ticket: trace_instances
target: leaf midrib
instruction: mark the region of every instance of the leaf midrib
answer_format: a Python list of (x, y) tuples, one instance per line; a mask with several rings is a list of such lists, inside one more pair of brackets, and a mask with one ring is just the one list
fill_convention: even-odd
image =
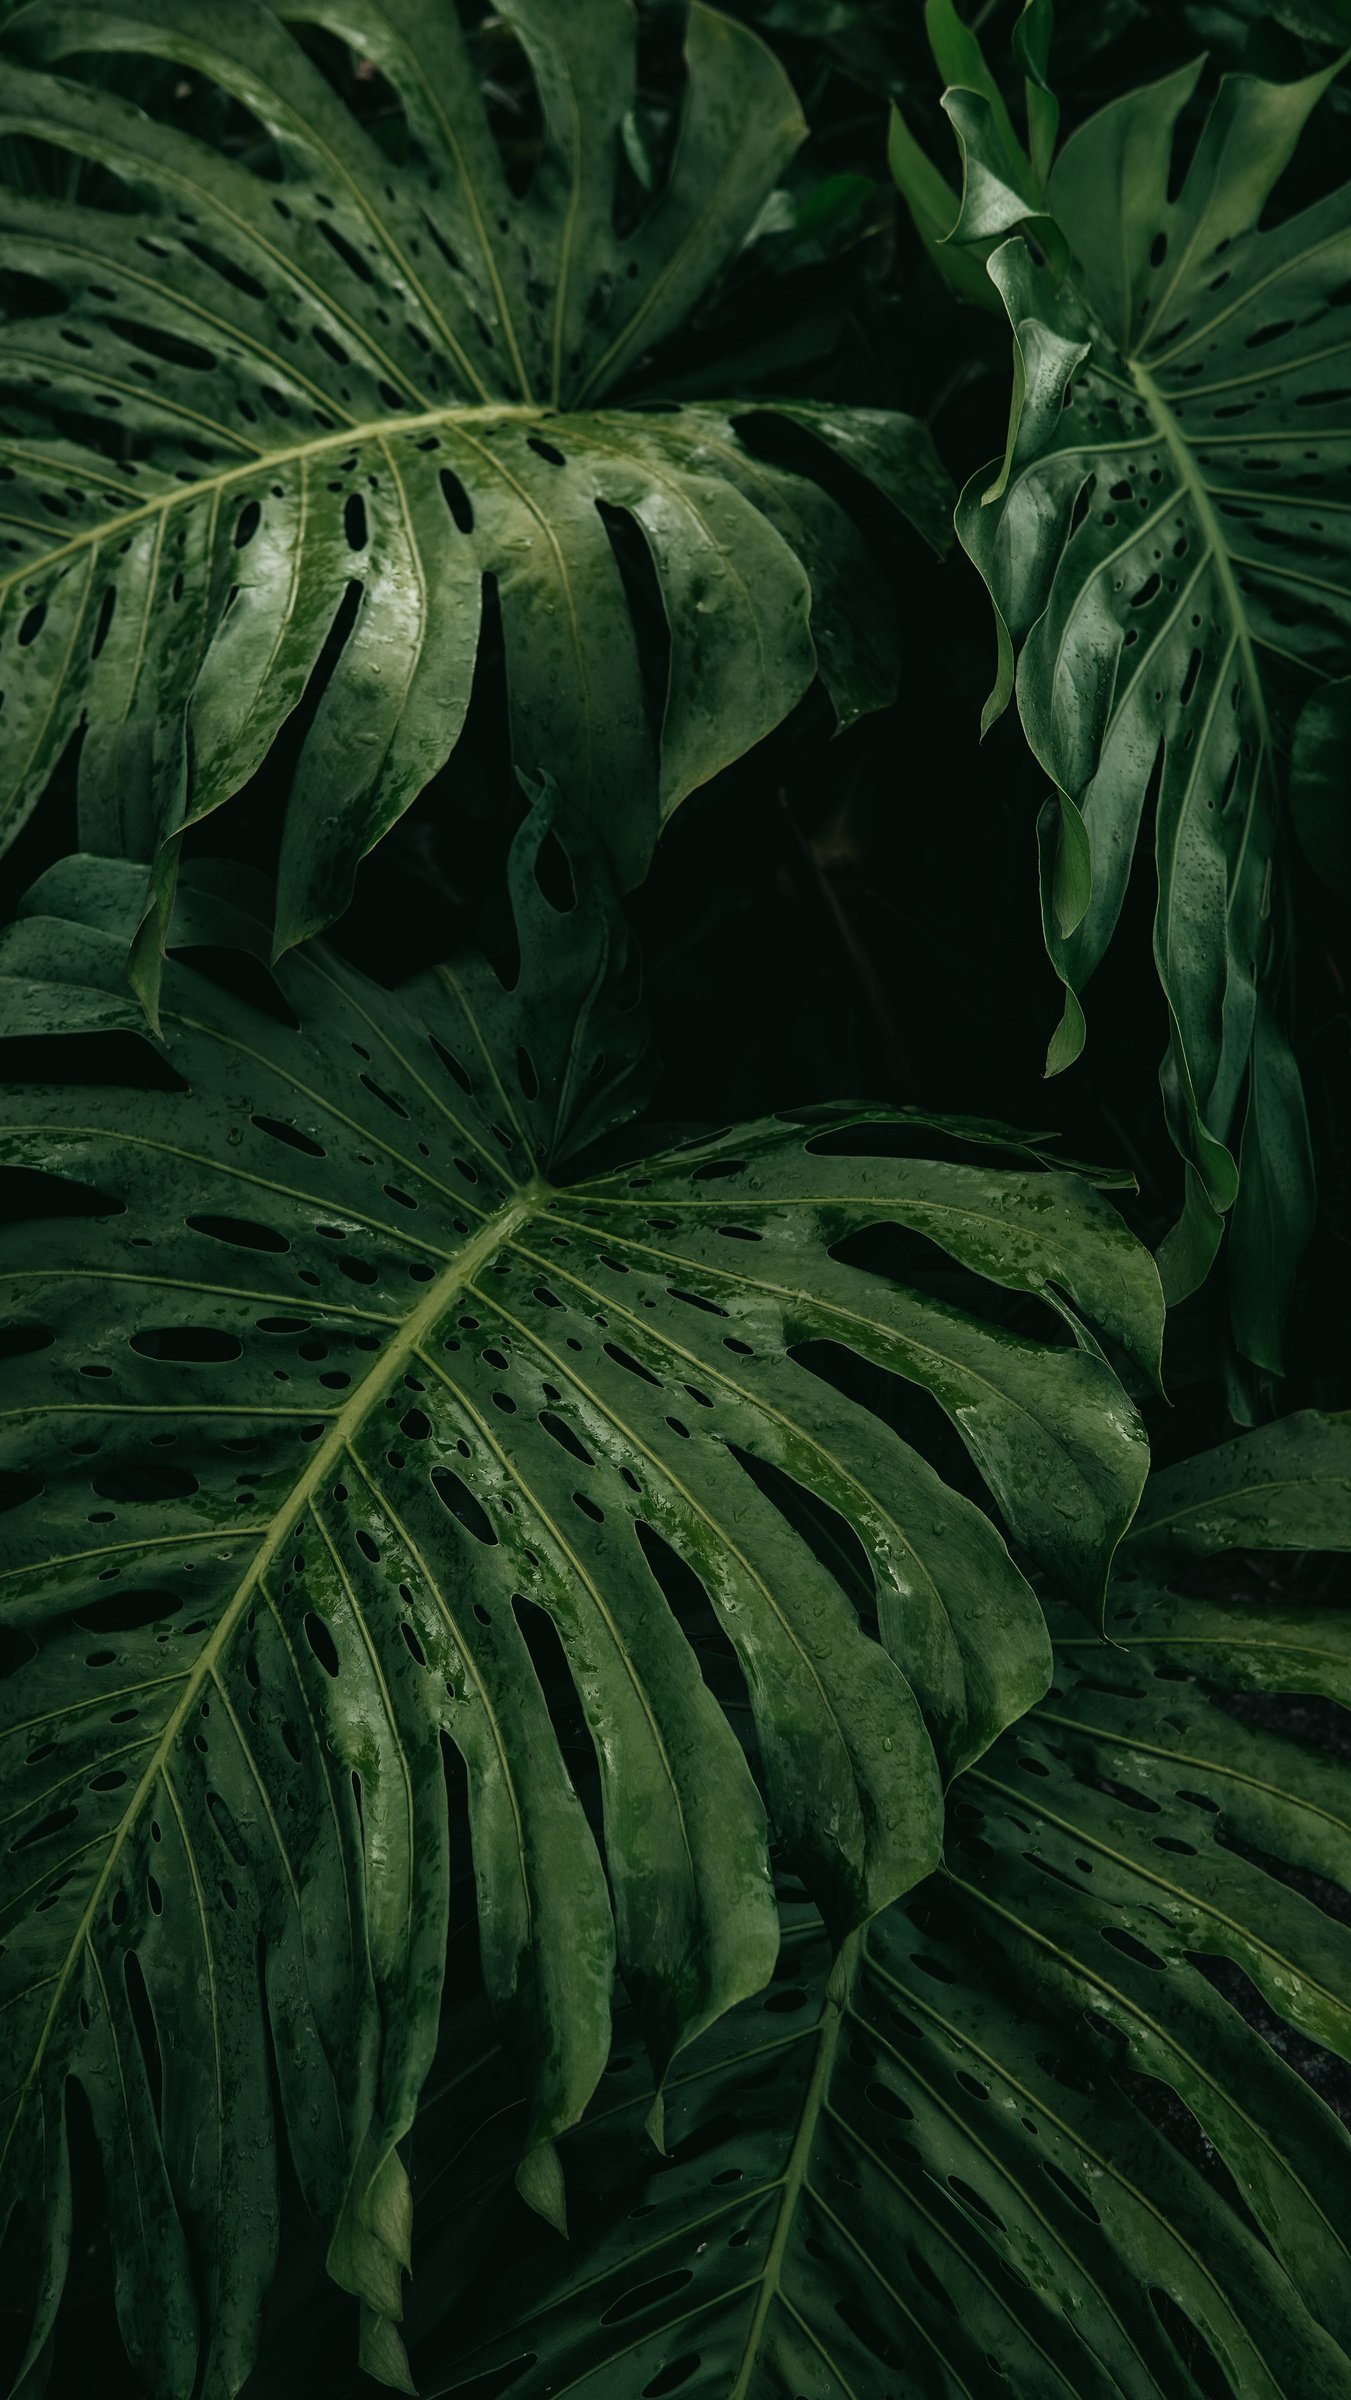
[(1171, 406), (1148, 367), (1139, 358), (1125, 358), (1136, 389), (1147, 408), (1167, 448), (1182, 487), (1200, 523), (1235, 634), (1263, 757), (1270, 754), (1270, 730), (1265, 698), (1246, 609), (1225, 535), (1208, 487)]
[(27, 2098), (43, 2064), (57, 2014), (122, 1851), (170, 1757), (181, 1728), (253, 1596), (296, 1523), (350, 1445), (351, 1438), (408, 1363), (426, 1333), (475, 1272), (551, 1195), (547, 1186), (534, 1182), (519, 1189), (475, 1234), (427, 1290), (338, 1413), (266, 1529), (246, 1571), (187, 1675), (178, 1701), (167, 1718), (152, 1755), (113, 1834), (108, 1853), (54, 1981), (56, 1986), (31, 2062), (18, 2094), (0, 2158), (2, 2174), (15, 2135), (25, 2119)]
[(513, 314), (500, 272), (495, 248), (489, 235), (477, 186), (467, 165), (464, 150), (451, 117), (442, 102), (438, 88), (425, 73), (419, 52), (387, 11), (383, 18), (439, 127), (450, 159), (454, 164), (498, 308), (501, 327), (523, 395), (528, 402), (532, 399), (532, 388), (518, 340)]
[[(1304, 1475), (1282, 1474), (1255, 1481), (1242, 1481), (1225, 1488), (1204, 1493), (1195, 1500), (1182, 1500), (1171, 1508), (1152, 1515), (1141, 1514), (1125, 1539), (1139, 1549), (1149, 1540), (1175, 1527), (1184, 1517), (1223, 1512), (1226, 1507), (1251, 1500), (1265, 1493), (1295, 1490), (1305, 1493), (1323, 1483), (1340, 1492), (1348, 1479), (1342, 1474), (1330, 1472), (1324, 1475), (1313, 1473)], [(1232, 1545), (1216, 1540), (1201, 1555), (1210, 1556), (1218, 1549)]]
[(273, 451), (257, 453), (190, 484), (175, 484), (133, 508), (122, 510), (72, 536), (44, 554), (27, 559), (0, 580), (0, 600), (15, 586), (29, 586), (67, 557), (123, 535), (128, 528), (178, 508), (195, 506), (207, 493), (219, 493), (232, 485), (370, 442), (385, 442), (398, 435), (480, 423), (541, 418), (552, 413), (531, 403), (496, 403), (479, 406), (456, 404), (411, 415), (403, 412), (355, 423)]

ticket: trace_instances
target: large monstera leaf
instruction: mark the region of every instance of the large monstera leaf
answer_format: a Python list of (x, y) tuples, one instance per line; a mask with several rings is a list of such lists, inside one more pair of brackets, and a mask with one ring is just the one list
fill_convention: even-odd
[(668, 2093), (664, 2158), (642, 2136), (646, 2080), (631, 2040), (564, 2156), (573, 2208), (571, 2244), (530, 2229), (510, 2191), (511, 2142), (521, 2110), (481, 2028), (462, 2013), (413, 2149), (430, 2260), (413, 2354), (424, 2394), (603, 2400), (618, 2392), (699, 2400), (777, 2400), (782, 2393), (932, 2400), (1287, 2400), (1351, 2394), (1347, 2132), (1327, 2103), (1351, 2054), (1351, 1775), (1299, 1733), (1300, 1718), (1351, 1701), (1351, 1648), (1344, 1609), (1267, 1597), (1251, 1570), (1232, 1569), (1229, 1597), (1201, 1599), (1167, 1587), (1225, 1548), (1351, 1548), (1351, 1419), (1295, 1418), (1157, 1478), (1122, 1552), (1107, 1642), (1065, 1618), (1050, 1695), (951, 1787), (943, 1869), (836, 1955), (811, 1910), (790, 1901), (775, 1980), (690, 2051)]
[(1171, 1022), (1162, 1076), (1169, 1126), (1186, 1162), (1186, 1208), (1162, 1255), (1169, 1297), (1184, 1296), (1206, 1273), (1235, 1202), (1235, 1328), (1249, 1357), (1278, 1369), (1283, 1302), (1312, 1217), (1311, 1172), (1299, 1077), (1266, 994), (1273, 876), (1279, 873), (1278, 761), (1311, 682), (1342, 671), (1351, 616), (1351, 379), (1351, 187), (1273, 225), (1262, 218), (1326, 75), (1283, 86), (1240, 75), (1223, 80), (1174, 199), (1168, 198), (1181, 116), (1197, 89), (1198, 66), (1112, 103), (1066, 143), (1040, 201), (1005, 160), (974, 92), (947, 96), (967, 150), (969, 234), (985, 238), (1022, 220), (1073, 255), (1061, 273), (1016, 234), (988, 262), (1015, 331), (1015, 398), (1007, 454), (996, 477), (977, 476), (959, 506), (960, 536), (987, 580), (1001, 620), (1000, 705), (1014, 684), (1029, 742), (1059, 789), (1043, 828), (1043, 907), (1048, 949), (1067, 990), (1049, 1066), (1068, 1065), (1085, 1039), (1080, 995), (1114, 935), (1138, 843), (1152, 839), (1158, 888), (1153, 951)]
[[(595, 821), (623, 880), (638, 880), (668, 811), (784, 717), (820, 669), (844, 720), (887, 697), (894, 671), (886, 594), (850, 516), (801, 470), (762, 458), (730, 404), (619, 413), (603, 404), (736, 252), (803, 127), (787, 78), (755, 37), (694, 0), (685, 37), (685, 86), (668, 169), (644, 195), (632, 170), (636, 16), (629, 0), (506, 0), (498, 15), (523, 48), (543, 120), (526, 191), (509, 181), (454, 0), (244, 0), (214, 13), (180, 0), (121, 8), (36, 0), (6, 28), (0, 130), (63, 156), (60, 196), (9, 188), (0, 202), (13, 308), (0, 389), (0, 609), (6, 758), (0, 829), (9, 839), (80, 723), (83, 847), (158, 862), (132, 971), (152, 1008), (182, 832), (241, 788), (317, 679), (282, 833), (275, 939), (282, 949), (331, 922), (349, 900), (355, 867), (455, 750), (490, 616), (501, 632), (514, 756), (523, 772), (550, 771)], [(924, 428), (886, 413), (801, 405), (781, 412), (801, 450), (817, 440), (875, 482), (940, 546), (947, 537), (946, 483)], [(107, 89), (57, 73), (90, 60), (148, 99), (188, 69), (217, 95), (223, 132), (214, 148)], [(396, 164), (360, 114), (373, 87), (400, 131)]]
[[(1039, 1166), (882, 1155), (924, 1121), (772, 1120), (586, 1176), (571, 1162), (629, 1113), (640, 1037), (622, 921), (576, 896), (545, 812), (529, 818), (512, 857), (520, 978), (509, 990), (483, 962), (427, 974), (393, 996), (313, 946), (268, 977), (266, 925), (216, 878), (180, 898), (184, 954), (165, 975), (162, 1060), (121, 974), (137, 876), (127, 863), (76, 859), (50, 871), (0, 949), (4, 1022), (40, 1081), (8, 1091), (2, 1144), (19, 1214), (6, 1340), (23, 1405), (6, 1416), (4, 1618), (18, 1655), (4, 1688), (6, 2046), (17, 2065), (2, 2131), (6, 2201), (26, 2200), (49, 2259), (33, 2342), (47, 2340), (69, 2246), (66, 2090), (82, 2086), (104, 2158), (125, 2340), (153, 2392), (233, 2392), (249, 2362), (273, 2252), (276, 2149), (268, 2045), (301, 2187), (331, 2235), (330, 2270), (368, 2305), (368, 2360), (394, 2378), (409, 2191), (399, 2153), (434, 2046), (447, 1935), (447, 1745), (464, 1760), (483, 1978), (500, 2035), (529, 2078), (522, 2189), (551, 2216), (561, 2210), (554, 2137), (581, 2114), (606, 2059), (617, 1960), (659, 2085), (675, 2052), (770, 1975), (778, 1944), (767, 1832), (840, 1937), (932, 1868), (944, 1785), (1044, 1691), (1050, 1663), (1041, 1609), (989, 1518), (845, 1386), (915, 1391), (947, 1413), (1026, 1554), (1092, 1603), (1144, 1482), (1143, 1436), (1096, 1334), (1156, 1361), (1162, 1316), (1154, 1266), (1098, 1191)], [(589, 1818), (549, 1710), (560, 1666), (594, 1759)], [(848, 1248), (899, 1227), (923, 1255), (909, 1282)], [(714, 1625), (743, 1696), (720, 1707), (698, 1661)], [(924, 1287), (940, 1255), (988, 1298), (973, 1309)], [(1048, 1343), (1006, 1320), (1043, 1304)]]

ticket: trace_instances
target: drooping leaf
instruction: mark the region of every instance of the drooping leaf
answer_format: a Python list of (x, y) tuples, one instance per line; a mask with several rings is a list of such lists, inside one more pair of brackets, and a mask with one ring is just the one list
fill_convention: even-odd
[[(282, 840), (276, 922), (279, 949), (323, 928), (347, 905), (357, 864), (444, 764), (460, 738), (487, 618), (500, 622), (515, 761), (532, 775), (547, 767), (594, 820), (623, 880), (641, 876), (663, 817), (788, 713), (820, 668), (844, 721), (888, 696), (894, 675), (886, 591), (849, 516), (798, 468), (768, 462), (733, 404), (616, 413), (604, 400), (677, 325), (738, 247), (804, 127), (790, 85), (756, 37), (695, 0), (686, 29), (684, 94), (665, 180), (636, 196), (621, 132), (634, 107), (636, 15), (626, 0), (506, 0), (499, 17), (522, 48), (543, 124), (520, 191), (494, 143), (474, 50), (451, 0), (249, 0), (205, 14), (189, 0), (148, 0), (133, 9), (36, 0), (6, 27), (0, 130), (66, 161), (60, 195), (7, 189), (0, 204), (13, 310), (0, 386), (5, 764), (0, 836), (11, 838), (79, 725), (83, 846), (156, 862), (133, 977), (153, 1009), (182, 833), (245, 784), (312, 686), (323, 688), (299, 751)], [(883, 412), (803, 406), (795, 425), (875, 480), (940, 547), (947, 534), (946, 482), (924, 428)], [(53, 71), (90, 59), (135, 64), (151, 98), (164, 63), (205, 80), (223, 105), (216, 147), (120, 97)], [(400, 130), (397, 168), (366, 121), (373, 84)], [(665, 630), (639, 632), (649, 578)]]
[[(1067, 991), (1048, 1066), (1069, 1065), (1085, 1039), (1080, 996), (1113, 937), (1138, 843), (1152, 840), (1158, 885), (1153, 951), (1171, 1022), (1162, 1078), (1169, 1128), (1186, 1164), (1186, 1208), (1160, 1256), (1170, 1297), (1191, 1291), (1207, 1273), (1239, 1185), (1234, 1153), (1268, 953), (1271, 882), (1278, 865), (1277, 750), (1309, 678), (1338, 671), (1351, 622), (1346, 350), (1351, 336), (1351, 186), (1273, 225), (1267, 202), (1329, 75), (1278, 86), (1247, 76), (1225, 78), (1172, 200), (1179, 120), (1198, 84), (1198, 66), (1112, 102), (1068, 141), (1048, 181), (1046, 206), (1074, 255), (1060, 277), (1016, 235), (989, 262), (1015, 332), (1015, 397), (1007, 454), (997, 475), (975, 477), (959, 506), (959, 532), (995, 598), (1002, 653), (996, 708), (1014, 687), (1029, 742), (1060, 791), (1047, 821), (1043, 861), (1046, 944)], [(1240, 1285), (1256, 1257), (1271, 1260), (1275, 1291), (1288, 1284), (1311, 1217), (1311, 1187), (1298, 1074), (1272, 1012), (1242, 1138), (1263, 1239), (1245, 1230), (1235, 1264)], [(1270, 1312), (1255, 1289), (1238, 1295), (1237, 1332), (1252, 1356), (1278, 1364)], [(1273, 1115), (1291, 1137), (1279, 1156), (1263, 1132)]]
[(656, 2159), (640, 2138), (643, 2075), (622, 2061), (564, 2155), (575, 2206), (571, 2246), (530, 2231), (510, 2195), (510, 2089), (488, 2081), (482, 2102), (453, 2070), (418, 2139), (444, 2296), (413, 2349), (424, 2394), (601, 2400), (618, 2391), (706, 2400), (769, 2400), (783, 2393), (1079, 2400), (1286, 2400), (1351, 2393), (1349, 2135), (1327, 2102), (1351, 2050), (1351, 1774), (1282, 1720), (1281, 1692), (1351, 1705), (1351, 1648), (1344, 1609), (1242, 1595), (1221, 1603), (1170, 1593), (1145, 1566), (1163, 1529), (1183, 1526), (1179, 1566), (1231, 1544), (1351, 1549), (1351, 1419), (1296, 1418), (1160, 1477), (1146, 1505), (1147, 1533), (1124, 1546), (1109, 1643), (1065, 1622), (1051, 1694), (951, 1789), (943, 1871), (848, 1942), (836, 1963), (811, 1912), (790, 1903), (776, 1979), (691, 2051), (667, 2099), (668, 2156)]
[[(622, 1168), (573, 1163), (631, 1112), (641, 1038), (623, 923), (559, 849), (542, 801), (512, 854), (519, 974), (511, 989), (482, 961), (427, 974), (392, 995), (315, 947), (268, 975), (266, 911), (219, 871), (186, 890), (164, 995), (165, 1053), (153, 1052), (121, 971), (136, 869), (77, 858), (50, 871), (0, 945), (0, 1004), (8, 1033), (38, 1038), (41, 1081), (9, 1089), (1, 1145), (23, 1223), (9, 1287), (5, 1624), (26, 1648), (4, 1687), (6, 2009), (16, 2071), (4, 2127), (6, 2199), (35, 2213), (50, 2261), (33, 2344), (46, 2340), (67, 2265), (65, 2091), (81, 2084), (105, 2164), (124, 2338), (154, 2393), (232, 2392), (248, 2366), (272, 2257), (276, 2148), (268, 2044), (302, 2190), (331, 2235), (330, 2270), (369, 2307), (367, 2364), (394, 2378), (409, 2191), (399, 2153), (434, 2046), (446, 1939), (446, 1741), (464, 1758), (484, 1978), (501, 2035), (529, 2080), (522, 2188), (550, 2215), (562, 2206), (551, 2140), (581, 2113), (605, 2061), (616, 1955), (659, 2081), (679, 2047), (769, 1975), (777, 1944), (765, 1819), (838, 1936), (916, 1881), (938, 1854), (942, 1779), (981, 1752), (1046, 1686), (1042, 1614), (989, 1518), (830, 1374), (840, 1356), (929, 1396), (946, 1412), (1026, 1551), (1091, 1607), (1144, 1480), (1143, 1434), (1093, 1332), (1156, 1359), (1162, 1318), (1154, 1266), (1102, 1196), (1069, 1174), (889, 1155), (877, 1117), (761, 1121)], [(889, 1225), (985, 1285), (1046, 1303), (1051, 1347), (849, 1254), (849, 1239)], [(587, 1823), (543, 1694), (559, 1650), (596, 1758), (600, 1823)], [(691, 1632), (715, 1619), (743, 1677), (760, 1783), (699, 1670)], [(830, 1544), (855, 1558), (875, 1639), (830, 1564)]]

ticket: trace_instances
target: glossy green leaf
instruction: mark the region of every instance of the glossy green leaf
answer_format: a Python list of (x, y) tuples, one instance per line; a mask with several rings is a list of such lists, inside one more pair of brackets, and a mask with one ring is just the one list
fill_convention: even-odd
[(962, 202), (951, 239), (965, 247), (979, 244), (987, 265), (994, 246), (1015, 226), (1043, 223), (1040, 189), (1024, 150), (1004, 129), (999, 114), (985, 94), (956, 88), (944, 93), (943, 106), (956, 135), (962, 159)]
[(892, 176), (910, 212), (915, 228), (933, 265), (958, 296), (988, 310), (998, 306), (980, 255), (950, 241), (960, 213), (960, 197), (932, 162), (911, 131), (898, 104), (893, 104), (889, 122), (888, 161)]
[[(500, 13), (527, 60), (544, 125), (528, 189), (516, 191), (492, 135), (475, 52), (451, 0), (329, 0), (204, 12), (189, 0), (147, 0), (135, 9), (35, 0), (6, 27), (0, 131), (62, 155), (79, 199), (5, 190), (0, 210), (19, 313), (6, 338), (1, 601), (7, 728), (0, 826), (11, 839), (83, 720), (79, 773), (84, 847), (156, 862), (133, 973), (153, 1011), (182, 834), (246, 783), (321, 672), (322, 694), (299, 749), (282, 841), (276, 921), (279, 950), (324, 927), (348, 904), (357, 865), (455, 751), (486, 623), (500, 622), (515, 761), (532, 775), (547, 767), (592, 819), (623, 880), (640, 878), (665, 815), (786, 716), (820, 669), (843, 721), (889, 695), (895, 677), (887, 592), (847, 512), (797, 468), (768, 463), (735, 404), (617, 412), (603, 402), (677, 326), (737, 250), (804, 127), (787, 78), (754, 36), (701, 4), (688, 14), (685, 93), (670, 171), (652, 195), (627, 193), (621, 127), (634, 102), (636, 15), (626, 0), (507, 0)], [(877, 482), (939, 547), (949, 534), (947, 484), (924, 427), (884, 412), (802, 406), (794, 421)], [(49, 71), (90, 59), (135, 61), (151, 86), (160, 61), (203, 78), (250, 128), (250, 144), (208, 145), (117, 95)], [(385, 79), (403, 147), (396, 169), (360, 117), (361, 76)], [(652, 578), (669, 647), (639, 629), (633, 577)], [(291, 22), (338, 45), (337, 89), (292, 34)]]
[[(1047, 948), (1066, 988), (1066, 1014), (1047, 1063), (1063, 1068), (1083, 1045), (1081, 994), (1113, 937), (1138, 843), (1152, 838), (1159, 887), (1153, 950), (1171, 1021), (1163, 1084), (1169, 1127), (1187, 1165), (1186, 1213), (1161, 1254), (1169, 1296), (1181, 1297), (1206, 1274), (1239, 1186), (1233, 1151), (1254, 1044), (1277, 841), (1275, 747), (1291, 694), (1342, 661), (1351, 615), (1346, 356), (1351, 330), (1351, 199), (1345, 189), (1273, 225), (1266, 204), (1328, 75), (1282, 86), (1236, 76), (1223, 82), (1173, 199), (1179, 117), (1195, 95), (1197, 67), (1112, 102), (1068, 141), (1050, 177), (1046, 201), (1074, 256), (1059, 278), (1015, 238), (990, 261), (1015, 333), (1015, 399), (1007, 454), (997, 477), (977, 476), (959, 504), (959, 532), (994, 596), (1001, 631), (1001, 702), (1013, 685), (1031, 747), (1056, 782), (1073, 858), (1074, 909), (1062, 906), (1064, 832), (1045, 846)], [(1240, 1283), (1268, 1259), (1272, 1301), (1240, 1293), (1237, 1327), (1251, 1354), (1272, 1365), (1278, 1339), (1270, 1320), (1307, 1232), (1310, 1206), (1302, 1096), (1288, 1057), (1276, 1077), (1258, 1061), (1244, 1138), (1245, 1171), (1257, 1187), (1235, 1262)]]
[[(1294, 2400), (1351, 2393), (1350, 2139), (1325, 2098), (1351, 2049), (1351, 1772), (1283, 1723), (1277, 1692), (1351, 1704), (1347, 1612), (1244, 1597), (1222, 1604), (1180, 1596), (1131, 1571), (1125, 1548), (1108, 1642), (1058, 1626), (1053, 1691), (951, 1790), (943, 1870), (846, 1944), (836, 1964), (810, 1913), (790, 1903), (775, 1982), (691, 2050), (667, 2098), (668, 2157), (642, 2144), (642, 2069), (621, 2057), (584, 2126), (563, 2145), (576, 2211), (570, 2249), (525, 2225), (510, 2195), (510, 2090), (488, 2081), (481, 2101), (452, 2066), (418, 2139), (444, 2294), (413, 2350), (425, 2394), (602, 2400), (619, 2391), (702, 2400), (775, 2400), (783, 2393), (937, 2400), (1005, 2392), (1026, 2400)], [(1180, 1563), (1231, 1543), (1351, 1548), (1351, 1421), (1300, 1417), (1167, 1474), (1152, 1491), (1154, 1524), (1188, 1522)]]
[(1302, 1412), (1211, 1450), (1202, 1457), (1152, 1476), (1129, 1534), (1128, 1553), (1175, 1573), (1178, 1559), (1207, 1557), (1234, 1548), (1258, 1550), (1339, 1550), (1351, 1542), (1351, 1517), (1347, 1514), (1348, 1476), (1351, 1471), (1351, 1425), (1347, 1418)]
[(958, 295), (988, 309), (999, 305), (985, 268), (994, 245), (1015, 226), (1032, 223), (1059, 254), (1059, 236), (1044, 215), (1044, 182), (1057, 116), (1045, 74), (1051, 22), (1046, 0), (1028, 0), (1015, 32), (1015, 50), (1024, 70), (1033, 158), (1018, 139), (997, 81), (987, 65), (980, 42), (949, 0), (926, 0), (925, 27), (936, 70), (947, 87), (942, 101), (957, 136), (962, 165), (961, 194), (954, 192), (913, 136), (897, 103), (891, 109), (888, 156), (892, 174), (933, 263)]
[[(77, 857), (50, 871), (0, 945), (2, 1022), (37, 1039), (50, 1079), (8, 1090), (1, 1150), (30, 1216), (11, 1246), (4, 1466), (12, 1477), (0, 1605), (23, 1654), (4, 1685), (6, 2002), (15, 2077), (4, 2126), (6, 2196), (35, 2212), (51, 2262), (33, 2344), (46, 2340), (67, 2265), (65, 2089), (82, 2085), (104, 2160), (124, 2338), (151, 2391), (233, 2392), (250, 2361), (274, 2246), (276, 2151), (268, 2041), (300, 2185), (331, 2238), (329, 2269), (367, 2305), (367, 2362), (394, 2376), (410, 2202), (400, 2151), (434, 2047), (447, 1933), (446, 1741), (465, 1761), (483, 1975), (501, 2036), (529, 2081), (522, 2188), (553, 2217), (563, 2204), (552, 2139), (581, 2113), (605, 2061), (616, 1957), (659, 2084), (675, 2052), (770, 1974), (778, 1942), (765, 1823), (839, 1937), (928, 1872), (938, 1852), (942, 1785), (1044, 1691), (1050, 1661), (1040, 1607), (988, 1517), (829, 1373), (860, 1361), (945, 1410), (1028, 1554), (1091, 1603), (1144, 1482), (1144, 1437), (1097, 1336), (1156, 1358), (1161, 1312), (1154, 1266), (1099, 1193), (1063, 1172), (877, 1154), (921, 1119), (776, 1118), (590, 1173), (573, 1162), (631, 1115), (642, 1036), (627, 937), (574, 837), (571, 871), (541, 801), (512, 854), (520, 978), (510, 989), (481, 961), (428, 973), (392, 995), (317, 947), (266, 973), (267, 914), (228, 868), (184, 884), (180, 957), (165, 975), (162, 1064), (121, 975), (135, 867)], [(878, 1227), (1045, 1311), (1042, 1342), (849, 1252)], [(564, 1661), (597, 1771), (599, 1823), (587, 1821), (542, 1690), (539, 1646)], [(693, 1634), (714, 1619), (744, 1681), (759, 1781), (701, 1672)], [(874, 1638), (829, 1559), (851, 1554)]]

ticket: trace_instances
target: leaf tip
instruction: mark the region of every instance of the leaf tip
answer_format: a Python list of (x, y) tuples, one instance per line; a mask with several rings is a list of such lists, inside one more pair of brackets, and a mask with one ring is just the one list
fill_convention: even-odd
[(359, 2340), (359, 2366), (364, 2373), (380, 2384), (412, 2396), (412, 2400), (417, 2400), (417, 2387), (413, 2379), (404, 2343), (391, 2320), (363, 2304)]
[(1048, 1081), (1063, 1072), (1076, 1062), (1083, 1050), (1086, 1037), (1086, 1022), (1083, 1011), (1074, 993), (1067, 990), (1063, 1015), (1048, 1045), (1042, 1077)]
[(515, 2178), (516, 2188), (527, 2205), (566, 2240), (568, 2234), (565, 2184), (562, 2165), (556, 2145), (552, 2141), (546, 2140), (535, 2145), (518, 2164)]
[(645, 2130), (657, 2151), (664, 2157), (668, 2155), (665, 2135), (664, 2092), (658, 2088), (645, 2122)]

